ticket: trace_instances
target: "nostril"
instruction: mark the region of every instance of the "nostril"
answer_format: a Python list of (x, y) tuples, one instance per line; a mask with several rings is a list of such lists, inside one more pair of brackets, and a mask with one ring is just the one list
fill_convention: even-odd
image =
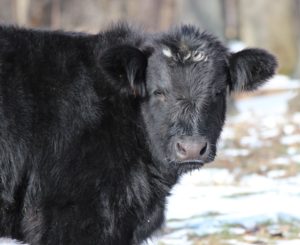
[(207, 150), (207, 148), (208, 144), (206, 142), (200, 151), (200, 154), (201, 156), (204, 155)]
[(176, 151), (181, 154), (184, 155), (188, 154), (187, 153), (186, 149), (183, 147), (183, 145), (178, 142), (176, 144)]

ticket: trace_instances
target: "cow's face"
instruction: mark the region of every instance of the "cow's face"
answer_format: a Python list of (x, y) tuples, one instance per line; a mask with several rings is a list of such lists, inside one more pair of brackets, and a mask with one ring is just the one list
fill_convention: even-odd
[(228, 60), (226, 49), (214, 40), (210, 43), (202, 37), (198, 45), (194, 45), (187, 40), (185, 40), (185, 36), (180, 37), (180, 40), (172, 40), (167, 37), (160, 41), (155, 53), (149, 58), (146, 79), (146, 85), (149, 97), (143, 107), (143, 113), (152, 143), (151, 145), (156, 155), (168, 162), (172, 164), (179, 164), (189, 166), (198, 166), (202, 164), (213, 160), (216, 153), (216, 144), (219, 137), (225, 120), (226, 98), (229, 77)]
[(168, 163), (183, 166), (186, 170), (197, 167), (214, 160), (216, 153), (216, 146), (225, 120), (226, 104), (226, 96), (233, 90), (254, 90), (273, 74), (276, 64), (274, 57), (264, 51), (255, 49), (246, 50), (235, 54), (230, 54), (222, 44), (209, 34), (199, 32), (193, 27), (186, 26), (172, 33), (163, 35), (156, 41), (155, 52), (149, 57), (148, 62), (146, 80), (146, 85), (148, 93), (148, 98), (143, 106), (143, 112), (153, 151), (159, 158)]
[(138, 82), (139, 86), (133, 86), (135, 91), (144, 91), (141, 105), (143, 118), (145, 122), (150, 148), (154, 157), (165, 164), (170, 164), (178, 166), (184, 171), (200, 167), (205, 163), (212, 161), (216, 154), (216, 145), (224, 123), (226, 108), (226, 96), (232, 91), (247, 91), (255, 89), (273, 75), (276, 67), (276, 61), (274, 57), (265, 51), (257, 49), (250, 49), (232, 54), (214, 37), (206, 33), (202, 33), (193, 27), (185, 26), (172, 32), (156, 37), (151, 43), (153, 51), (150, 56), (146, 56), (142, 63), (144, 67), (140, 71), (135, 73), (133, 82), (144, 78), (144, 83)]

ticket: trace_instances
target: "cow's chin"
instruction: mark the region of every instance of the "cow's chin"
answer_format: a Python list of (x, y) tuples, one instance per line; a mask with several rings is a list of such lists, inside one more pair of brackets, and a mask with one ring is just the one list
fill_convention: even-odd
[(183, 161), (175, 162), (175, 166), (177, 170), (178, 175), (181, 175), (185, 173), (191, 172), (191, 171), (200, 169), (204, 166), (205, 162), (197, 160), (187, 160)]
[(176, 170), (179, 176), (185, 173), (200, 169), (208, 162), (205, 162), (200, 160), (194, 159), (196, 160), (191, 160), (177, 161), (179, 160), (168, 161), (168, 163), (169, 167)]

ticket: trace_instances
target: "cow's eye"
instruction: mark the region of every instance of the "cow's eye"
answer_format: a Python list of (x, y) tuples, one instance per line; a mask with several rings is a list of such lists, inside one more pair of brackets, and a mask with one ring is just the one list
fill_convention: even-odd
[(160, 100), (160, 101), (165, 102), (166, 100), (166, 92), (164, 90), (158, 89), (153, 92), (154, 96)]
[(156, 96), (165, 96), (165, 92), (163, 90), (159, 89), (156, 90), (152, 93)]

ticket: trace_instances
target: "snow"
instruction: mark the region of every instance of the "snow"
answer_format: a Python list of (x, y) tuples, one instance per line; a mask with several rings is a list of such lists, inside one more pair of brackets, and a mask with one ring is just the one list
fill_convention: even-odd
[(27, 245), (16, 240), (8, 238), (0, 238), (0, 245)]
[(288, 76), (277, 74), (277, 75), (270, 79), (271, 80), (259, 89), (262, 90), (290, 90), (299, 89), (300, 87), (300, 85), (299, 80), (294, 80), (289, 78)]
[(271, 162), (276, 165), (289, 165), (290, 163), (290, 161), (288, 157), (280, 157), (273, 159)]
[(294, 125), (288, 124), (284, 126), (283, 130), (285, 134), (290, 135), (294, 133), (296, 129), (296, 127)]
[(245, 156), (249, 155), (250, 151), (246, 149), (226, 149), (221, 153), (230, 157)]
[(233, 52), (238, 52), (246, 48), (246, 45), (242, 42), (238, 40), (233, 40), (229, 42), (228, 45), (230, 51)]
[(269, 171), (267, 174), (267, 177), (272, 178), (277, 178), (282, 177), (286, 175), (286, 171), (284, 170), (271, 170), (273, 171)]
[(300, 243), (300, 239), (296, 240), (288, 240), (278, 241), (274, 244), (277, 245), (299, 245)]
[[(291, 165), (292, 162), (299, 164), (300, 164), (300, 154), (290, 154), (291, 155), (283, 156), (279, 157), (272, 160), (271, 163), (275, 165), (282, 166), (287, 166)], [(289, 153), (289, 151), (287, 152)]]
[(291, 157), (292, 161), (296, 162), (296, 163), (300, 164), (300, 154), (296, 154), (298, 155), (295, 155)]
[(293, 121), (296, 123), (300, 123), (300, 112), (296, 113), (293, 115)]
[(298, 150), (296, 147), (292, 146), (290, 147), (288, 147), (287, 152), (288, 154), (292, 156), (297, 154)]
[[(206, 185), (200, 184), (201, 180), (199, 177), (199, 186), (193, 182), (189, 182), (187, 175), (184, 179), (173, 191), (174, 195), (169, 198), (169, 204), (173, 203), (177, 205), (169, 205), (167, 215), (167, 220), (174, 220), (191, 218), (195, 216), (200, 217), (199, 219), (206, 222), (210, 221), (214, 224), (223, 221), (234, 223), (236, 222), (240, 223), (261, 220), (272, 219), (289, 214), (296, 218), (300, 217), (299, 206), (300, 208), (300, 198), (289, 195), (300, 195), (300, 188), (294, 185), (295, 181), (300, 184), (300, 177), (297, 179), (293, 178), (282, 181), (275, 181), (270, 178), (253, 174), (242, 179), (238, 185), (227, 186), (218, 184)], [(218, 217), (207, 217), (207, 213), (219, 213)], [(221, 175), (224, 175), (224, 170), (220, 169)], [(248, 209), (251, 202), (251, 210)], [(214, 181), (214, 174), (211, 179)], [(215, 168), (215, 176), (217, 175)], [(225, 184), (229, 183), (225, 181)]]
[[(284, 92), (284, 93), (269, 95), (271, 96), (263, 96), (255, 98), (252, 97), (245, 99), (239, 103), (237, 103), (237, 107), (239, 112), (239, 116), (237, 118), (245, 120), (245, 119), (252, 120), (257, 120), (257, 116), (261, 116), (264, 121), (269, 116), (277, 116), (282, 119), (278, 121), (284, 121), (284, 118), (282, 118), (282, 114), (284, 114), (287, 110), (287, 101), (295, 97), (297, 93), (293, 91)], [(270, 125), (274, 125), (272, 121)], [(255, 118), (253, 114), (257, 115)], [(269, 126), (269, 120), (268, 123)]]
[(281, 143), (285, 145), (300, 144), (300, 134), (296, 134), (294, 135), (286, 136), (281, 139)]
[[(181, 240), (177, 243), (174, 242), (177, 238), (184, 239), (190, 234), (196, 234), (200, 236), (211, 234), (221, 231), (224, 225), (237, 225), (242, 228), (235, 230), (230, 230), (235, 234), (255, 229), (258, 224), (266, 222), (291, 221), (300, 221), (300, 214), (299, 210), (300, 204), (300, 176), (294, 177), (284, 180), (273, 180), (268, 176), (262, 176), (253, 174), (242, 179), (239, 184), (235, 183), (227, 170), (223, 169), (218, 170), (204, 169), (203, 170), (184, 177), (179, 185), (176, 186), (168, 200), (169, 203), (167, 212), (168, 228), (177, 231), (169, 234), (163, 241), (166, 244), (189, 244)], [(223, 183), (216, 181), (218, 175), (223, 178)]]
[(280, 133), (278, 129), (274, 128), (275, 129), (266, 129), (263, 131), (261, 133), (262, 138), (265, 139), (277, 137), (279, 134)]
[(233, 239), (229, 240), (227, 240), (226, 243), (228, 245), (250, 245), (254, 243), (249, 243), (243, 242)]

